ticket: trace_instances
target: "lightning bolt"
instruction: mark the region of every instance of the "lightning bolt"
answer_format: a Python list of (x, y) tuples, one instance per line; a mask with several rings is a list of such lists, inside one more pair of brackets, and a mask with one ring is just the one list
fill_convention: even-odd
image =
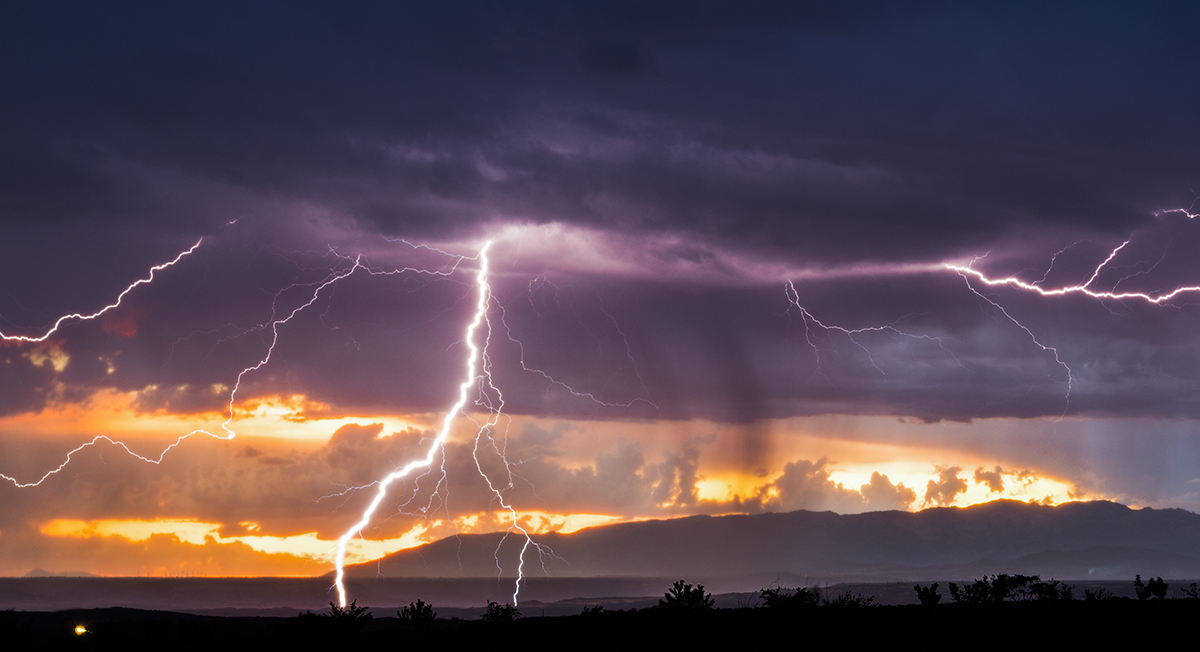
[[(153, 282), (158, 272), (175, 265), (185, 257), (193, 253), (202, 243), (201, 239), (169, 261), (152, 267), (146, 277), (136, 280), (125, 288), (112, 303), (91, 314), (71, 313), (60, 317), (42, 335), (11, 335), (0, 331), (0, 340), (5, 341), (27, 343), (39, 343), (44, 342), (60, 329), (64, 323), (75, 321), (88, 321), (96, 319), (120, 306), (125, 297), (137, 287)], [(98, 436), (70, 451), (63, 462), (57, 467), (47, 472), (36, 481), (22, 482), (11, 476), (0, 472), (0, 478), (11, 483), (18, 488), (26, 488), (38, 486), (48, 478), (60, 472), (67, 467), (77, 453), (101, 442), (106, 442), (116, 445), (135, 458), (153, 464), (159, 464), (167, 453), (189, 437), (199, 434), (213, 435), (203, 430), (197, 430), (181, 436), (173, 443), (165, 448), (157, 458), (149, 458), (133, 452), (125, 443), (105, 436)], [(232, 406), (229, 419), (232, 420)], [(229, 432), (229, 439), (234, 433)], [(223, 426), (229, 423), (228, 419)]]
[(1013, 276), (998, 278), (992, 278), (973, 267), (974, 261), (965, 265), (944, 262), (943, 267), (958, 274), (967, 280), (970, 288), (971, 277), (988, 286), (1008, 286), (1035, 293), (1045, 297), (1055, 297), (1071, 295), (1084, 295), (1095, 299), (1138, 300), (1157, 305), (1171, 300), (1178, 296), (1185, 294), (1200, 293), (1200, 285), (1180, 286), (1166, 292), (1156, 294), (1152, 293), (1127, 291), (1123, 292), (1099, 290), (1094, 289), (1090, 286), (1112, 261), (1132, 240), (1127, 239), (1112, 250), (1109, 254), (1094, 270), (1086, 282), (1052, 289), (1047, 289), (1038, 283), (1030, 283)]
[[(1148, 292), (1132, 291), (1118, 291), (1117, 287), (1130, 278), (1144, 274), (1158, 266), (1157, 262), (1150, 269), (1129, 274), (1117, 280), (1109, 290), (1097, 289), (1093, 286), (1104, 271), (1113, 269), (1110, 265), (1132, 241), (1132, 236), (1112, 249), (1104, 259), (1096, 265), (1084, 282), (1048, 289), (1043, 285), (1058, 256), (1067, 249), (1060, 250), (1052, 257), (1049, 270), (1036, 282), (1027, 282), (1015, 276), (991, 277), (973, 266), (984, 256), (977, 257), (967, 264), (944, 263), (943, 268), (959, 275), (974, 294), (996, 308), (1009, 320), (1025, 332), (1035, 344), (1045, 351), (1052, 353), (1056, 362), (1067, 371), (1066, 405), (1063, 416), (1069, 408), (1070, 394), (1074, 384), (1071, 368), (1061, 358), (1057, 348), (1041, 343), (1030, 328), (1018, 320), (995, 300), (983, 294), (975, 283), (990, 287), (1008, 287), (1050, 298), (1079, 295), (1098, 300), (1137, 301), (1152, 305), (1163, 305), (1180, 296), (1200, 293), (1200, 285), (1181, 285), (1165, 291)], [(1153, 213), (1157, 217), (1169, 214), (1180, 214), (1194, 220), (1200, 213), (1191, 212), (1196, 202), (1191, 207), (1164, 210)]]
[(93, 320), (120, 306), (126, 295), (141, 285), (148, 284), (154, 280), (157, 273), (176, 264), (181, 260), (195, 251), (201, 245), (203, 238), (170, 261), (152, 267), (147, 277), (134, 281), (122, 291), (114, 302), (91, 314), (73, 313), (59, 317), (49, 329), (40, 336), (9, 335), (0, 330), (0, 340), (30, 343), (42, 343), (59, 330), (63, 323), (71, 321), (88, 321)]
[[(241, 335), (258, 331), (271, 331), (270, 342), (264, 355), (255, 363), (242, 369), (238, 374), (229, 395), (225, 419), (220, 426), (223, 436), (201, 429), (197, 429), (180, 436), (153, 458), (136, 453), (125, 442), (103, 435), (97, 436), (68, 452), (63, 462), (34, 481), (24, 482), (1, 472), (0, 477), (18, 488), (35, 487), (67, 468), (76, 455), (85, 449), (103, 442), (113, 444), (139, 460), (156, 465), (160, 464), (168, 453), (193, 436), (202, 435), (229, 441), (237, 436), (230, 426), (235, 416), (235, 405), (242, 380), (249, 374), (258, 370), (270, 363), (280, 336), (280, 327), (314, 304), (326, 289), (360, 271), (375, 276), (390, 276), (408, 273), (416, 273), (431, 276), (448, 276), (454, 273), (465, 257), (454, 255), (455, 261), (447, 270), (428, 270), (410, 267), (385, 269), (368, 265), (361, 256), (348, 256), (339, 254), (331, 249), (330, 253), (338, 261), (323, 279), (310, 283), (295, 283), (276, 292), (271, 305), (271, 317), (266, 321), (251, 328), (241, 330)], [(11, 335), (0, 332), (0, 340), (24, 343), (44, 343), (65, 323), (72, 321), (88, 321), (96, 319), (120, 306), (128, 294), (138, 287), (153, 282), (158, 272), (175, 265), (201, 247), (202, 239), (170, 261), (152, 267), (148, 275), (129, 284), (112, 303), (91, 314), (72, 313), (60, 317), (41, 335)], [(298, 288), (306, 288), (311, 292), (306, 300), (290, 310), (280, 311), (279, 304), (283, 296)], [(422, 245), (414, 245), (404, 241), (414, 248), (429, 248)]]
[(805, 340), (817, 355), (817, 372), (820, 372), (820, 349), (812, 337), (814, 328), (819, 328), (827, 333), (832, 331), (842, 333), (852, 343), (864, 352), (873, 368), (882, 375), (887, 376), (876, 362), (870, 350), (854, 337), (867, 333), (887, 333), (908, 338), (935, 342), (961, 366), (961, 362), (953, 352), (945, 346), (943, 338), (934, 336), (910, 333), (898, 328), (894, 322), (880, 326), (864, 327), (851, 329), (836, 325), (828, 325), (817, 318), (800, 302), (800, 296), (792, 281), (785, 281), (785, 295), (789, 304), (788, 312), (795, 308), (798, 312), (805, 326)]
[[(1082, 282), (1047, 288), (1046, 282), (1059, 256), (1079, 243), (1075, 243), (1056, 252), (1040, 279), (1030, 282), (1015, 276), (991, 277), (974, 266), (988, 254), (976, 257), (967, 263), (947, 262), (940, 264), (937, 268), (959, 275), (974, 295), (991, 306), (1027, 335), (1033, 344), (1054, 357), (1055, 363), (1063, 368), (1066, 374), (1066, 386), (1064, 416), (1069, 409), (1074, 383), (1073, 372), (1056, 347), (1046, 344), (1026, 325), (995, 299), (983, 293), (985, 287), (1010, 288), (1048, 298), (1078, 295), (1098, 300), (1134, 301), (1152, 305), (1164, 305), (1182, 296), (1200, 294), (1200, 284), (1185, 285), (1149, 292), (1118, 289), (1126, 280), (1149, 273), (1162, 262), (1161, 258), (1147, 269), (1130, 273), (1120, 278), (1108, 289), (1097, 287), (1100, 276), (1117, 268), (1113, 264), (1133, 241), (1132, 235), (1110, 250)], [(799, 294), (792, 280), (787, 280), (784, 288), (789, 312), (797, 311), (805, 326), (805, 340), (817, 355), (816, 373), (821, 373), (821, 349), (814, 337), (815, 330), (840, 333), (865, 353), (870, 364), (882, 375), (887, 375), (876, 362), (871, 351), (856, 337), (868, 333), (885, 333), (917, 339), (933, 340), (953, 356), (953, 352), (946, 348), (942, 338), (901, 331), (894, 322), (880, 326), (849, 328), (822, 322), (801, 303)], [(1194, 220), (1200, 213), (1192, 212), (1199, 199), (1192, 206), (1154, 212), (1156, 217), (1177, 213)], [(1150, 261), (1136, 263), (1135, 268), (1147, 265)]]
[[(475, 422), (479, 428), (473, 453), (477, 468), (500, 503), (513, 516), (513, 525), (509, 528), (518, 530), (526, 539), (521, 553), (513, 599), (516, 604), (523, 577), (525, 553), (530, 546), (542, 550), (532, 539), (529, 533), (517, 522), (515, 509), (503, 498), (504, 488), (497, 488), (487, 473), (483, 471), (478, 455), (480, 443), (486, 437), (490, 440), (490, 431), (498, 422), (503, 406), (503, 397), (491, 381), (490, 364), (487, 348), (491, 329), (488, 312), (492, 297), (489, 281), (489, 261), (487, 253), (493, 242), (488, 240), (478, 254), (479, 268), (476, 274), (477, 298), (473, 317), (466, 329), (463, 340), (468, 349), (465, 378), (460, 385), (458, 398), (444, 416), (441, 427), (431, 444), (425, 457), (415, 460), (393, 471), (377, 482), (375, 495), (358, 521), (339, 538), (335, 561), (336, 566), (335, 583), (340, 605), (346, 606), (345, 574), (344, 569), (348, 541), (361, 533), (387, 495), (389, 486), (395, 481), (408, 475), (418, 469), (430, 469), (439, 451), (444, 454), (444, 445), (449, 436), (452, 424), (459, 415), (468, 416), (464, 410), (474, 388), (485, 386), (496, 394), (498, 405), (491, 405), (482, 392), (479, 401), (488, 408), (488, 418), (482, 423)], [(482, 348), (476, 341), (480, 329), (488, 332)], [(503, 452), (497, 448), (503, 460)]]
[[(0, 477), (20, 488), (35, 487), (66, 468), (78, 452), (102, 442), (107, 442), (119, 447), (132, 456), (144, 462), (159, 465), (168, 453), (190, 437), (203, 435), (223, 440), (233, 440), (237, 434), (229, 427), (234, 418), (234, 408), (240, 384), (246, 375), (269, 364), (279, 338), (279, 327), (316, 302), (322, 290), (349, 276), (362, 266), (360, 259), (356, 258), (348, 269), (331, 273), (322, 281), (312, 285), (312, 297), (280, 318), (275, 306), (281, 294), (297, 286), (286, 288), (276, 295), (272, 318), (256, 328), (263, 330), (270, 329), (272, 334), (271, 342), (264, 356), (256, 363), (243, 369), (238, 375), (229, 396), (226, 418), (220, 427), (226, 434), (218, 435), (203, 429), (197, 429), (178, 437), (176, 441), (164, 448), (156, 458), (148, 457), (136, 453), (124, 442), (100, 435), (70, 451), (59, 466), (49, 471), (36, 481), (22, 482), (6, 474), (0, 474)], [(6, 339), (25, 342), (42, 342), (57, 330), (61, 324), (70, 319), (89, 320), (94, 319), (117, 307), (128, 293), (139, 285), (151, 282), (156, 272), (175, 264), (186, 255), (191, 253), (200, 245), (198, 243), (169, 262), (153, 267), (149, 276), (134, 282), (123, 291), (115, 302), (88, 316), (76, 313), (61, 317), (55, 322), (54, 326), (41, 336), (5, 336)]]
[[(442, 452), (441, 476), (426, 512), (446, 478), (444, 445), (456, 418), (462, 414), (478, 426), (472, 453), (476, 467), (503, 510), (508, 512), (512, 520), (496, 550), (497, 566), (500, 570), (499, 549), (513, 533), (523, 538), (513, 595), (514, 605), (518, 600), (529, 552), (534, 549), (542, 561), (554, 551), (534, 541), (531, 532), (521, 525), (517, 512), (505, 495), (514, 488), (514, 476), (503, 446), (493, 434), (503, 414), (504, 396), (492, 380), (492, 363), (488, 348), (494, 331), (488, 309), (494, 300), (489, 282), (488, 251), (493, 243), (489, 240), (475, 257), (455, 255), (428, 245), (388, 239), (411, 247), (440, 253), (453, 258), (454, 263), (437, 271), (409, 267), (388, 269), (372, 266), (360, 256), (345, 256), (331, 248), (329, 253), (337, 260), (322, 279), (309, 283), (294, 283), (276, 292), (271, 303), (271, 315), (266, 321), (248, 328), (234, 327), (238, 337), (254, 332), (270, 332), (269, 343), (261, 358), (238, 373), (229, 394), (220, 435), (200, 428), (180, 436), (156, 456), (140, 455), (123, 442), (101, 434), (68, 452), (63, 462), (34, 481), (24, 482), (3, 473), (0, 477), (19, 488), (35, 487), (67, 468), (82, 450), (105, 442), (115, 445), (136, 459), (158, 466), (168, 453), (192, 436), (203, 435), (223, 440), (232, 440), (237, 436), (231, 426), (242, 380), (270, 363), (281, 335), (281, 327), (314, 304), (327, 290), (359, 271), (374, 276), (390, 276), (412, 272), (432, 276), (451, 276), (465, 260), (479, 260), (476, 282), (478, 293), (474, 314), (462, 340), (468, 347), (466, 378), (460, 386), (458, 399), (444, 417), (442, 426), (424, 458), (415, 460), (367, 486), (349, 488), (337, 496), (374, 486), (377, 492), (358, 522), (339, 539), (336, 551), (336, 584), (340, 603), (345, 606), (344, 565), (348, 542), (366, 527), (388, 493), (389, 485), (421, 468), (427, 471), (416, 477), (418, 481), (433, 471), (434, 456)], [(58, 318), (48, 329), (38, 335), (16, 335), (0, 332), (0, 340), (34, 344), (48, 341), (66, 322), (94, 320), (121, 306), (127, 295), (138, 287), (153, 282), (159, 272), (176, 264), (199, 248), (201, 240), (171, 260), (151, 268), (149, 274), (126, 287), (112, 303), (91, 314), (73, 313)], [(576, 395), (603, 405), (628, 405), (605, 403), (591, 393), (576, 391), (545, 372), (525, 366), (523, 344), (514, 337), (500, 314), (509, 340), (521, 347), (521, 367)], [(506, 480), (498, 482), (485, 470), (481, 455), (489, 447), (502, 461)], [(479, 422), (464, 411), (474, 387), (477, 392), (476, 404), (486, 408), (487, 418)], [(299, 289), (304, 291), (301, 302), (286, 310), (279, 307), (285, 296)], [(621, 337), (625, 337), (613, 317), (605, 312)], [(625, 339), (627, 356), (630, 347)]]

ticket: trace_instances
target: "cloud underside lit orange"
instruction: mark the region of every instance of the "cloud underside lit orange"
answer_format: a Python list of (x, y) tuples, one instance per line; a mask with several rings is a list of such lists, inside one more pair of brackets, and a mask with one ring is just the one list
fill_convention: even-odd
[[(337, 540), (323, 539), (315, 532), (279, 536), (258, 534), (222, 535), (223, 525), (190, 519), (163, 519), (154, 520), (106, 519), (96, 520), (54, 519), (41, 524), (38, 533), (54, 539), (75, 539), (79, 545), (88, 540), (104, 541), (102, 548), (112, 552), (125, 550), (140, 569), (134, 574), (163, 575), (193, 574), (246, 576), (269, 575), (308, 576), (326, 574)], [(506, 529), (513, 522), (507, 513), (465, 515), (449, 522), (439, 521), (418, 524), (396, 537), (381, 539), (358, 538), (348, 544), (347, 562), (353, 564), (373, 561), (395, 552), (426, 544), (449, 532), (468, 534)], [(543, 512), (517, 512), (517, 523), (532, 533), (558, 532), (568, 534), (586, 527), (619, 521), (621, 517), (595, 514), (551, 514)], [(129, 564), (115, 558), (108, 561), (115, 572), (101, 574), (129, 575)], [(154, 551), (154, 562), (148, 565), (140, 558), (140, 553)], [(238, 527), (252, 532), (259, 529), (258, 523), (244, 522)]]
[[(11, 556), (0, 572), (19, 575), (34, 567), (111, 575), (314, 576), (330, 572), (339, 522), (355, 514), (362, 500), (347, 486), (365, 486), (428, 445), (428, 428), (439, 415), (350, 415), (297, 394), (248, 400), (235, 410), (233, 442), (204, 437), (187, 441), (156, 465), (141, 462), (106, 443), (80, 452), (73, 474), (56, 476), (27, 495), (31, 503), (71, 501), (71, 512), (42, 509), (31, 533), (45, 542), (44, 551)], [(572, 421), (513, 416), (505, 431), (510, 453), (518, 460), (513, 495), (520, 525), (532, 533), (569, 532), (596, 525), (654, 518), (801, 509), (844, 512), (969, 505), (1001, 498), (1059, 503), (1079, 496), (1077, 484), (973, 450), (931, 447), (915, 437), (910, 442), (841, 436), (822, 419), (782, 419), (762, 423), (771, 454), (758, 467), (735, 463), (740, 426), (700, 420), (666, 422)], [(393, 507), (417, 497), (411, 506), (349, 544), (348, 562), (361, 563), (458, 533), (499, 532), (512, 522), (469, 483), (478, 482), (468, 443), (476, 434), (470, 419), (458, 419), (446, 450), (451, 490), (447, 504), (429, 498), (435, 479), (392, 488)], [(136, 393), (99, 392), (88, 402), (0, 419), (0, 432), (34, 442), (47, 451), (39, 465), (57, 464), (56, 441), (75, 446), (81, 436), (101, 434), (124, 438), (138, 454), (152, 454), (199, 424), (219, 428), (220, 414), (189, 415), (136, 411)], [(895, 420), (863, 419), (860, 427), (886, 429)], [(121, 494), (123, 508), (99, 499)]]

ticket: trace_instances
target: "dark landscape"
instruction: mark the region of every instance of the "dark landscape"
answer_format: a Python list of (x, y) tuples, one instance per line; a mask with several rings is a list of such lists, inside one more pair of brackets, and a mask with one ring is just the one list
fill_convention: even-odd
[(150, 646), (175, 650), (210, 649), (246, 649), (257, 646), (296, 646), (302, 649), (343, 645), (410, 646), (519, 643), (541, 647), (551, 640), (586, 648), (630, 644), (715, 646), (780, 641), (813, 646), (893, 644), (908, 640), (931, 642), (967, 641), (973, 649), (1011, 649), (1013, 645), (1035, 640), (1037, 645), (1129, 645), (1194, 635), (1193, 621), (1200, 613), (1200, 600), (1139, 600), (1112, 598), (1104, 600), (886, 606), (818, 606), (794, 609), (720, 608), (677, 613), (660, 607), (620, 610), (592, 608), (573, 615), (558, 617), (520, 617), (510, 620), (461, 620), (453, 616), (419, 624), (396, 617), (350, 617), (311, 613), (288, 617), (222, 617), (120, 608), (47, 612), (5, 612), (0, 615), (0, 632), (7, 645), (63, 649), (125, 649)]
[[(882, 642), (885, 631), (954, 636), (1017, 618), (1032, 632), (1056, 622), (1058, 640), (1094, 640), (1134, 634), (1141, 627), (1179, 628), (1200, 613), (1193, 577), (1200, 577), (1200, 561), (1186, 553), (1200, 548), (1200, 516), (1181, 510), (1138, 510), (1107, 502), (1074, 503), (1053, 507), (1005, 501), (970, 507), (845, 515), (801, 511), (784, 514), (690, 518), (595, 527), (572, 534), (539, 537), (556, 555), (546, 559), (546, 572), (530, 577), (521, 589), (518, 619), (488, 617), (488, 607), (511, 603), (512, 572), (486, 577), (476, 559), (489, 559), (499, 539), (495, 534), (450, 538), (352, 569), (348, 587), (358, 614), (332, 610), (331, 578), (125, 578), (32, 576), (0, 579), (0, 605), (9, 639), (99, 647), (127, 645), (142, 639), (198, 646), (233, 640), (427, 640), (476, 640), (572, 634), (616, 641), (627, 635), (662, 639), (728, 636), (745, 626), (766, 635), (814, 622), (852, 621)], [(1059, 581), (1053, 600), (1022, 590), (974, 604), (953, 599), (948, 591), (999, 576)], [(704, 588), (713, 609), (665, 610), (659, 603), (680, 577)], [(419, 625), (396, 618), (398, 613), (419, 601), (432, 605), (438, 619)], [(1133, 577), (1168, 578), (1161, 598), (1138, 596)], [(772, 605), (770, 594), (787, 595), (798, 587), (811, 587), (813, 602), (803, 605)], [(938, 583), (939, 604), (921, 605), (914, 584)], [(75, 636), (73, 627), (82, 624), (90, 633)]]
[(110, 3), (0, 3), (0, 650), (308, 650), (651, 648), (1123, 649), (1193, 645), (1200, 612), (1200, 126), (1200, 3), (701, 0)]
[[(908, 581), (943, 578), (961, 579), (997, 572), (1021, 573), (1068, 579), (1130, 579), (1136, 574), (1181, 577), (1200, 577), (1200, 516), (1182, 509), (1133, 509), (1112, 502), (1076, 502), (1054, 507), (1010, 501), (998, 501), (965, 508), (939, 508), (913, 512), (891, 511), (844, 515), (828, 512), (797, 511), (788, 513), (714, 517), (700, 516), (588, 528), (569, 535), (547, 534), (537, 540), (554, 552), (540, 559), (550, 577), (702, 577), (712, 589), (724, 592), (749, 591), (778, 579), (791, 584)], [(348, 570), (353, 577), (493, 577), (497, 571), (493, 555), (503, 534), (452, 537)], [(504, 569), (516, 568), (517, 541), (511, 537), (501, 549), (500, 562)]]

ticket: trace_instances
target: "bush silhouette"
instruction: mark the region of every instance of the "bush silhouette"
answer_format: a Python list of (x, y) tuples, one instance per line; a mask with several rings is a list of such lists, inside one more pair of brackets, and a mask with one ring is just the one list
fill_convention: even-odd
[(666, 592), (663, 599), (659, 603), (659, 607), (673, 612), (686, 613), (705, 611), (713, 609), (715, 602), (710, 593), (705, 595), (703, 585), (698, 585), (694, 587), (690, 584), (686, 584), (682, 579), (674, 583), (671, 589)]
[(1047, 582), (1041, 581), (1034, 582), (1029, 585), (1029, 595), (1033, 600), (1044, 601), (1069, 601), (1074, 600), (1074, 587), (1063, 582), (1053, 579)]
[(368, 613), (368, 607), (357, 607), (355, 599), (349, 606), (341, 607), (332, 602), (329, 603), (331, 608), (329, 613), (324, 615), (338, 622), (355, 622), (364, 619), (369, 619), (373, 617)]
[(914, 585), (914, 589), (918, 596), (920, 603), (925, 606), (933, 606), (939, 603), (942, 597), (938, 591), (938, 583), (934, 582), (929, 587), (923, 587), (920, 585)]
[(1168, 586), (1161, 577), (1149, 579), (1148, 583), (1143, 583), (1139, 575), (1135, 575), (1134, 586), (1136, 595), (1139, 600), (1146, 600), (1153, 596), (1156, 599), (1164, 599), (1167, 592)]
[(822, 606), (838, 608), (843, 608), (868, 607), (874, 604), (874, 596), (864, 596), (847, 592), (843, 592), (835, 597), (821, 596), (821, 602)]
[(789, 610), (817, 606), (819, 599), (818, 594), (814, 591), (804, 588), (788, 589), (778, 586), (760, 591), (760, 596), (763, 602), (761, 607), (773, 610)]
[(1095, 589), (1085, 589), (1084, 593), (1085, 595), (1085, 600), (1090, 601), (1100, 601), (1112, 599), (1114, 597), (1112, 593), (1103, 588), (1097, 588)]
[(956, 583), (952, 582), (948, 583), (952, 599), (955, 603), (974, 604), (996, 603), (1008, 600), (1023, 600), (1035, 597), (1033, 587), (1041, 582), (1039, 576), (1012, 575), (1001, 573), (982, 578), (974, 581), (960, 590)]
[(499, 603), (488, 600), (485, 612), (481, 617), (484, 621), (492, 623), (498, 623), (511, 622), (521, 615), (518, 608), (512, 605), (507, 604), (501, 605)]
[(424, 601), (419, 599), (413, 602), (397, 611), (397, 615), (403, 623), (413, 626), (424, 627), (431, 625), (436, 618), (436, 613), (433, 609), (431, 604), (423, 602)]

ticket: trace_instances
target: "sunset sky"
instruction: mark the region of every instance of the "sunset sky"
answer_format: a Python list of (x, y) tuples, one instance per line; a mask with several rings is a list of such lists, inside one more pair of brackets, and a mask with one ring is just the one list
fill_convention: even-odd
[[(481, 378), (429, 475), (399, 480), (348, 556), (360, 562), (454, 533), (503, 530), (511, 519), (484, 481), (490, 477), (531, 533), (680, 515), (811, 509), (848, 513), (1020, 500), (1108, 499), (1139, 507), (1200, 509), (1200, 290), (1153, 302), (1178, 287), (1199, 286), (1200, 62), (1194, 4), (1008, 3), (984, 10), (955, 2), (801, 3), (610, 2), (584, 7), (561, 3), (216, 3), (167, 8), (155, 3), (74, 3), (0, 8), (0, 494), (0, 576), (40, 569), (116, 575), (317, 575), (332, 571), (330, 552), (373, 496), (371, 483), (427, 452), (468, 371), (466, 332), (479, 296), (480, 250), (490, 241), (487, 315), (474, 343), (488, 348)], [(990, 286), (965, 269), (1022, 282)]]

